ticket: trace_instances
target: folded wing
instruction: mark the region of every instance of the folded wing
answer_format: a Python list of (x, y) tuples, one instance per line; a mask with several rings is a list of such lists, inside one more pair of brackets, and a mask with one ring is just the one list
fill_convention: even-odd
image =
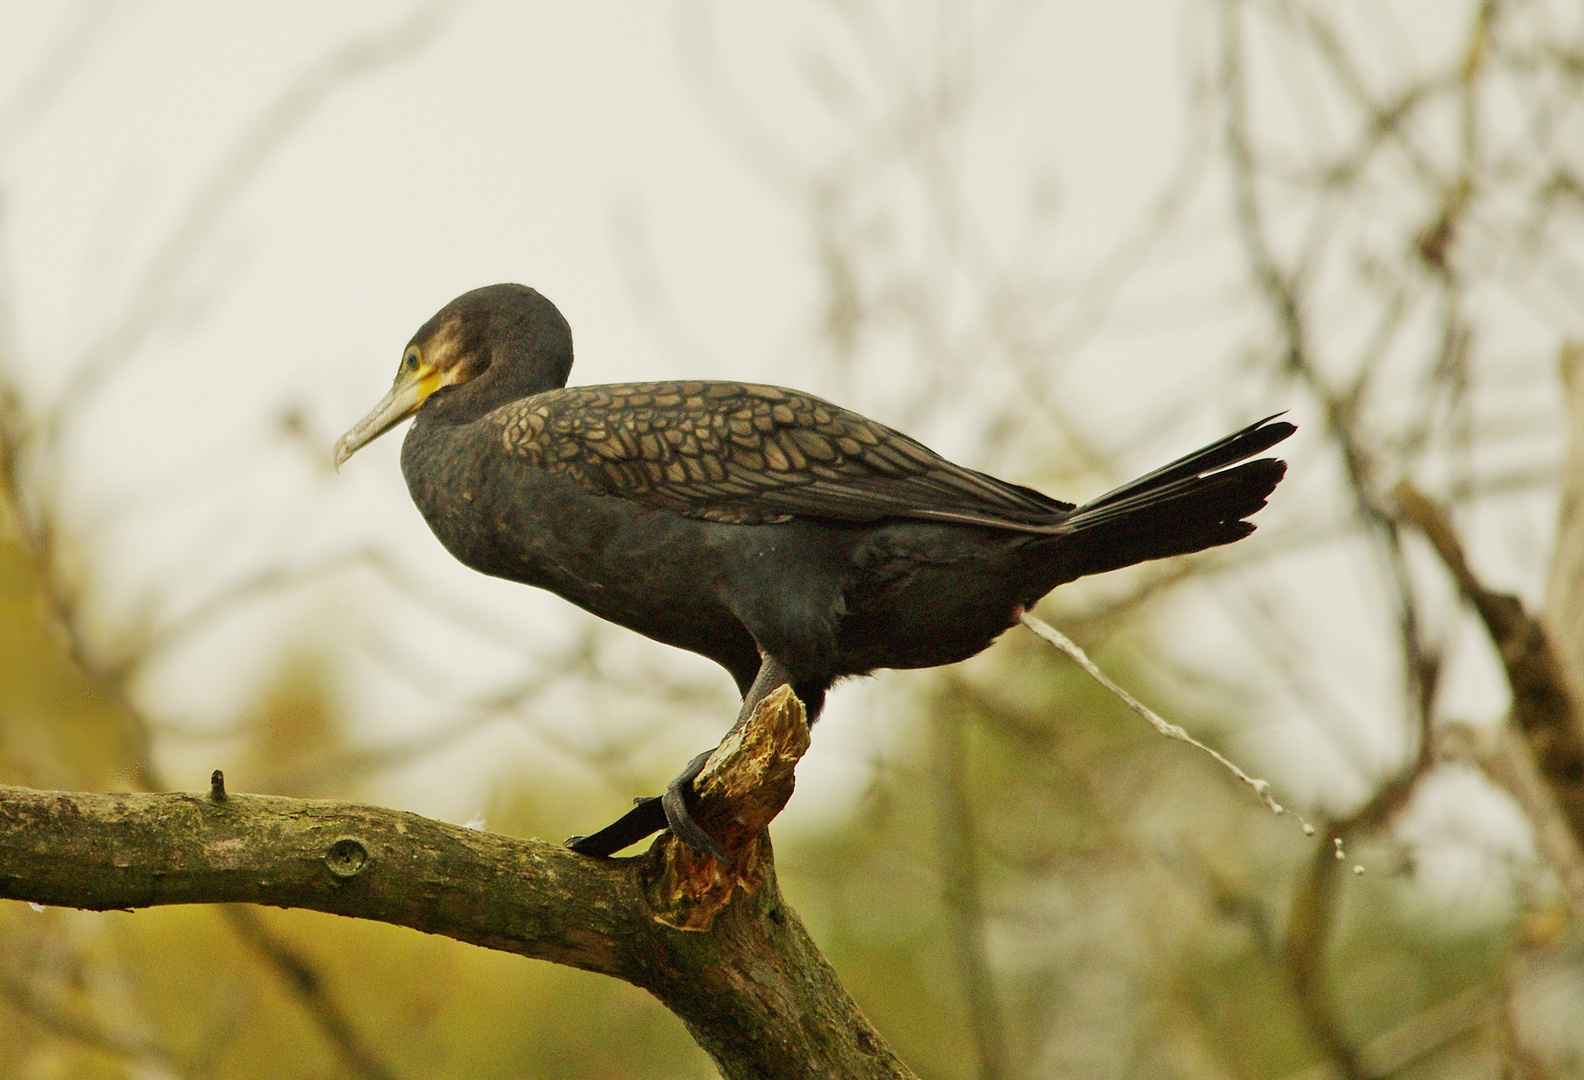
[(715, 522), (758, 524), (800, 516), (858, 522), (896, 517), (978, 524), (1038, 532), (1057, 532), (1073, 505), (949, 462), (908, 436), (818, 398), (771, 386), (723, 382), (681, 382), (575, 387), (553, 390), (504, 406), (493, 414), (506, 449), (532, 466), (567, 475), (593, 491)]

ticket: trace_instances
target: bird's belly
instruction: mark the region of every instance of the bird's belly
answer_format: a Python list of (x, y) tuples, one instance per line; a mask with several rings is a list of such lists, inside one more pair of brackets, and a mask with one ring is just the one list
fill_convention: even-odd
[(1029, 538), (989, 529), (950, 525), (900, 524), (877, 531), (873, 544), (858, 554), (862, 568), (848, 593), (848, 612), (841, 625), (837, 647), (843, 674), (859, 674), (879, 668), (913, 669), (955, 663), (977, 654), (1018, 621), (1024, 607), (1045, 591), (1029, 582)]
[(891, 521), (876, 526), (799, 518), (779, 524), (733, 525), (695, 519), (592, 492), (568, 478), (531, 469), (473, 472), (453, 469), (443, 484), (417, 469), (408, 475), (414, 498), (436, 535), (454, 556), (477, 571), (549, 590), (589, 612), (655, 640), (715, 659), (745, 689), (757, 670), (762, 648), (812, 685), (881, 668), (917, 668), (955, 662), (979, 652), (1015, 621), (1025, 568), (1016, 565), (1023, 540), (990, 528)]

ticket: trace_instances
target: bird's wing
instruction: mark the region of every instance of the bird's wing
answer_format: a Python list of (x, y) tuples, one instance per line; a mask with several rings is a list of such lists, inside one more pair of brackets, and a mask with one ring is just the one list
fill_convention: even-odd
[(907, 436), (815, 397), (771, 386), (725, 382), (677, 382), (570, 387), (526, 397), (492, 412), (505, 451), (532, 466), (572, 477), (592, 491), (716, 522), (755, 524), (802, 516), (860, 522), (891, 516), (1053, 531), (1072, 505), (951, 463)]

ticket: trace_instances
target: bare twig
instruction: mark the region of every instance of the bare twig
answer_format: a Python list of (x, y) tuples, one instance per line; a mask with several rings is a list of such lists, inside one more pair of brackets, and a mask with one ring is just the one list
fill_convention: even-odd
[(1505, 725), (1487, 733), (1462, 724), (1448, 724), (1439, 732), (1437, 755), (1446, 760), (1466, 761), (1481, 769), (1492, 782), (1507, 792), (1521, 808), (1534, 829), (1536, 848), (1558, 875), (1575, 923), (1584, 924), (1584, 849), (1572, 831), (1553, 790), (1543, 781), (1528, 747)]
[(1512, 693), (1511, 722), (1524, 737), (1544, 779), (1552, 788), (1577, 839), (1584, 844), (1584, 729), (1563, 668), (1540, 621), (1526, 613), (1518, 598), (1486, 589), (1472, 573), (1457, 537), (1445, 513), (1405, 479), (1394, 490), (1404, 517), (1422, 531), (1484, 623), (1504, 667)]
[(194, 1064), (185, 1060), (157, 1041), (119, 1032), (80, 1015), (56, 1002), (27, 981), (0, 967), (0, 995), (12, 1006), (52, 1033), (129, 1063), (141, 1064), (181, 1077), (196, 1079), (206, 1074)]
[(117, 5), (116, 0), (80, 0), (65, 20), (59, 33), (42, 58), (21, 82), (17, 89), (0, 104), (0, 149), (8, 148), (28, 126), (44, 114), (71, 82), (91, 53), (95, 40), (103, 31)]
[(267, 926), (256, 909), (245, 905), (228, 904), (221, 907), (223, 915), (239, 939), (264, 960), (287, 984), (290, 991), (316, 1020), (321, 1031), (336, 1049), (339, 1058), (358, 1076), (371, 1080), (395, 1080), (398, 1074), (366, 1044), (335, 1001), (330, 997), (316, 968), (278, 933)]
[(1584, 697), (1584, 342), (1569, 342), (1560, 349), (1558, 361), (1566, 398), (1568, 442), (1561, 479), (1561, 494), (1555, 551), (1547, 584), (1543, 618), (1574, 697)]
[(432, 40), (452, 6), (447, 0), (423, 0), (393, 23), (336, 44), (304, 69), (241, 132), (187, 201), (183, 214), (138, 273), (119, 314), (83, 350), (71, 364), (71, 376), (43, 420), (41, 431), (46, 447), (57, 441), (62, 427), (110, 372), (124, 369), (125, 361), (171, 313), (190, 264), (236, 201), (261, 174), (264, 167), (301, 128), (345, 83), (402, 59)]
[[(430, 39), (449, 5), (422, 3), (401, 19), (374, 32), (343, 41), (311, 65), (246, 128), (197, 189), (181, 217), (142, 268), (117, 316), (74, 362), (65, 390), (41, 419), (25, 412), (10, 381), (0, 382), (0, 510), (35, 567), (44, 600), (65, 639), (73, 660), (119, 703), (114, 714), (125, 719), (133, 774), (146, 789), (163, 787), (153, 758), (152, 725), (126, 692), (127, 669), (143, 655), (137, 647), (122, 657), (109, 658), (88, 639), (78, 596), (60, 562), (57, 538), (61, 527), (51, 500), (51, 459), (64, 428), (109, 373), (119, 369), (172, 314), (191, 263), (238, 198), (307, 119), (346, 81), (400, 58)], [(392, 1071), (352, 1037), (349, 1020), (323, 993), (309, 993), (299, 973), (309, 970), (300, 960), (287, 964), (290, 950), (255, 923), (251, 937), (263, 957), (281, 971), (302, 1004), (356, 1074), (376, 1078), (390, 1077)], [(189, 628), (213, 613), (201, 604)]]
[[(1362, 1076), (1372, 1080), (1385, 1080), (1453, 1043), (1490, 1027), (1499, 1016), (1499, 1004), (1485, 987), (1473, 987), (1458, 994), (1367, 1042), (1358, 1053)], [(1290, 1076), (1286, 1080), (1334, 1080), (1340, 1074), (1335, 1065), (1327, 1061)]]

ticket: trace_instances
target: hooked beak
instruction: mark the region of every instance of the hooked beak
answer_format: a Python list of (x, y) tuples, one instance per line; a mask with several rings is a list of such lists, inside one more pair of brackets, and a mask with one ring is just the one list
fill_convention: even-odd
[(338, 440), (333, 450), (333, 461), (336, 470), (358, 450), (416, 412), (426, 399), (444, 384), (443, 373), (427, 364), (420, 364), (416, 369), (401, 371), (389, 392), (369, 413)]

